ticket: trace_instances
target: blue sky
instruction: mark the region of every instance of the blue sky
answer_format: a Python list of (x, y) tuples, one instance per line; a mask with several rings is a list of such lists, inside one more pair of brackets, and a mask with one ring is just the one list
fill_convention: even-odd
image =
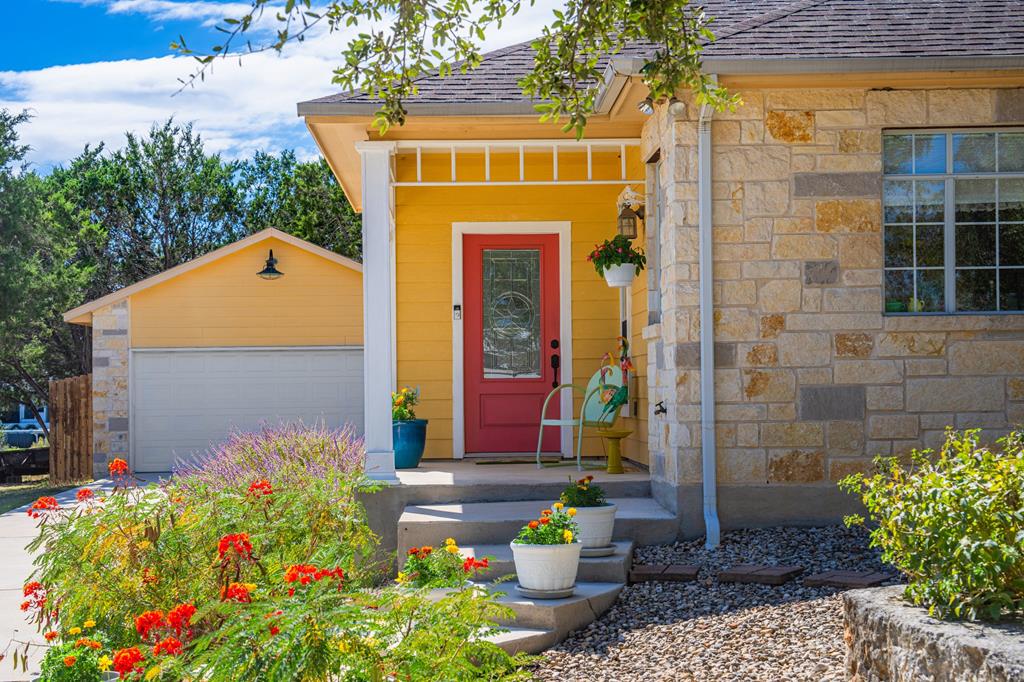
[[(20, 131), (22, 139), (32, 147), (30, 159), (41, 171), (70, 160), (87, 144), (106, 142), (109, 147), (120, 147), (126, 131), (142, 132), (171, 116), (194, 124), (211, 150), (232, 158), (247, 156), (257, 150), (276, 152), (291, 147), (306, 159), (318, 153), (296, 112), (294, 103), (336, 91), (329, 79), (346, 36), (321, 31), (279, 56), (273, 53), (247, 57), (240, 68), (234, 61), (219, 62), (205, 82), (177, 94), (180, 79), (192, 73), (193, 61), (172, 55), (168, 45), (182, 33), (192, 47), (210, 46), (219, 40), (212, 26), (223, 16), (238, 16), (249, 3), (245, 0), (17, 0), (7, 8), (8, 25), (19, 29), (5, 33), (0, 62), (0, 108), (29, 111), (34, 119)], [(485, 46), (490, 50), (535, 36), (557, 0), (542, 0), (534, 9), (515, 19)]]

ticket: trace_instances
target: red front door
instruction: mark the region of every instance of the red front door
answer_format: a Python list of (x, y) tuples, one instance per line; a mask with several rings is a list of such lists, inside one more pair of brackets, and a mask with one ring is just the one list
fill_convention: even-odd
[[(559, 371), (553, 367), (552, 357), (560, 357), (559, 278), (558, 235), (465, 235), (463, 244), (465, 421), (466, 453), (535, 452), (541, 408), (546, 396), (560, 380)], [(547, 428), (543, 444), (544, 452), (559, 452), (559, 429)], [(558, 400), (552, 400), (547, 416), (558, 417)]]

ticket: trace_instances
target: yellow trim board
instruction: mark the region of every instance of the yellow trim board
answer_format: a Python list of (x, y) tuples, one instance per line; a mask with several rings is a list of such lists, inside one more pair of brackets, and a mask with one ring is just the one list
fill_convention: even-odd
[(200, 257), (179, 265), (107, 295), (84, 304), (64, 313), (63, 317), (64, 321), (74, 324), (90, 325), (92, 312), (191, 271), (245, 248), (271, 238), (277, 239), (308, 252), (361, 273), (362, 265), (355, 261), (274, 228), (267, 228), (259, 232), (215, 250)]

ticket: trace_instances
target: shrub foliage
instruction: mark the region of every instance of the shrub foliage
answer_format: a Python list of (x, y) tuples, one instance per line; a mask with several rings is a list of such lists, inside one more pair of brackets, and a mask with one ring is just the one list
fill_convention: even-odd
[[(1018, 617), (1024, 612), (1024, 433), (1017, 431), (998, 441), (998, 448), (990, 449), (979, 445), (979, 431), (949, 432), (941, 452), (914, 451), (909, 468), (894, 458), (878, 458), (874, 475), (854, 474), (839, 483), (844, 490), (860, 495), (875, 525), (871, 531), (871, 544), (882, 549), (882, 558), (902, 571), (909, 580), (905, 595), (911, 602), (927, 607), (934, 616), (973, 620)], [(847, 518), (848, 525), (866, 522), (860, 515)]]
[[(485, 591), (465, 588), (432, 600), (419, 589), (381, 583), (380, 566), (373, 562), (379, 542), (369, 527), (360, 497), (376, 488), (352, 462), (361, 461), (361, 444), (348, 433), (291, 427), (235, 437), (196, 466), (187, 467), (163, 486), (138, 487), (121, 459), (110, 464), (117, 487), (109, 494), (80, 494), (74, 507), (48, 500), (30, 510), (40, 524), (34, 581), (26, 585), (24, 609), (53, 637), (49, 666), (67, 681), (98, 679), (98, 669), (112, 669), (126, 679), (171, 680), (191, 679), (285, 681), (521, 679), (521, 658), (511, 657), (485, 639), (510, 612)], [(94, 637), (103, 632), (102, 651), (75, 643), (84, 622)]]

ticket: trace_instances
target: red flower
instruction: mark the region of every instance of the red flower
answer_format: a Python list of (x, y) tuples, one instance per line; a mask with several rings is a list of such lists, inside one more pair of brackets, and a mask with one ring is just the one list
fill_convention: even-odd
[(142, 573), (142, 584), (154, 584), (158, 582), (158, 577), (149, 567), (144, 567)]
[(132, 647), (119, 650), (113, 655), (113, 668), (119, 675), (122, 678), (137, 670), (141, 671), (142, 667), (137, 665), (143, 661), (143, 656), (138, 647)]
[(49, 631), (44, 634), (44, 638), (48, 641), (52, 641), (60, 635), (55, 631)]
[(484, 569), (489, 568), (488, 558), (477, 560), (473, 557), (467, 557), (463, 564), (463, 571), (468, 574), (478, 569)]
[(23, 586), (23, 596), (27, 598), (21, 605), (21, 611), (27, 611), (30, 609), (41, 609), (45, 607), (47, 601), (46, 590), (40, 582), (36, 581), (30, 581)]
[(413, 547), (414, 548), (410, 548), (407, 552), (407, 555), (412, 556), (414, 556), (418, 554), (419, 550), (419, 548)]
[(145, 612), (137, 617), (135, 623), (137, 631), (143, 640), (147, 639), (151, 631), (166, 624), (163, 612), (158, 610), (154, 610)]
[(88, 488), (80, 488), (76, 493), (76, 497), (77, 501), (81, 502), (90, 501), (94, 499), (95, 495), (93, 490)]
[(31, 518), (38, 518), (49, 512), (59, 510), (60, 506), (56, 499), (51, 496), (41, 496), (32, 504), (27, 513)]
[(264, 496), (270, 496), (273, 492), (272, 487), (269, 481), (265, 479), (262, 479), (251, 483), (248, 489), (248, 494), (258, 498)]
[(275, 625), (271, 625), (269, 628), (269, 633), (270, 631), (271, 636), (275, 636), (279, 634), (280, 633), (280, 629), (279, 627)]
[(538, 521), (534, 520), (527, 523), (528, 527), (532, 530), (536, 530), (539, 526), (539, 525)]
[(191, 624), (191, 618), (197, 610), (195, 606), (190, 603), (186, 603), (176, 606), (167, 613), (167, 621), (170, 627), (174, 629), (176, 634), (180, 636), (183, 631), (187, 634)]
[(546, 525), (550, 523), (550, 518), (549, 518), (545, 516), (538, 520), (541, 525)]
[(77, 657), (71, 655), (67, 655), (63, 660), (64, 665), (67, 667), (71, 667), (77, 662)]
[(115, 477), (120, 477), (128, 474), (129, 470), (127, 462), (123, 459), (119, 458), (115, 458), (108, 463), (108, 470), (111, 475)]
[[(284, 578), (285, 582), (290, 584), (298, 582), (301, 585), (307, 585), (313, 582), (318, 582), (326, 578), (336, 578), (341, 582), (345, 576), (342, 569), (337, 567), (333, 569), (319, 568), (312, 564), (297, 564), (288, 567), (285, 572)], [(295, 592), (294, 587), (289, 590), (289, 596), (294, 596)], [(339, 581), (339, 589), (341, 589), (341, 585)]]
[(171, 655), (171, 656), (180, 654), (183, 650), (183, 646), (182, 642), (173, 636), (170, 636), (154, 645), (153, 650), (153, 655), (158, 656), (162, 654)]
[(250, 603), (251, 599), (250, 590), (248, 586), (242, 583), (232, 582), (226, 588), (222, 588), (221, 595), (222, 601), (235, 601), (241, 603)]
[(218, 552), (221, 559), (224, 559), (229, 553), (234, 555), (240, 560), (252, 560), (252, 552), (253, 548), (247, 533), (238, 533), (223, 536), (220, 540), (218, 546)]

